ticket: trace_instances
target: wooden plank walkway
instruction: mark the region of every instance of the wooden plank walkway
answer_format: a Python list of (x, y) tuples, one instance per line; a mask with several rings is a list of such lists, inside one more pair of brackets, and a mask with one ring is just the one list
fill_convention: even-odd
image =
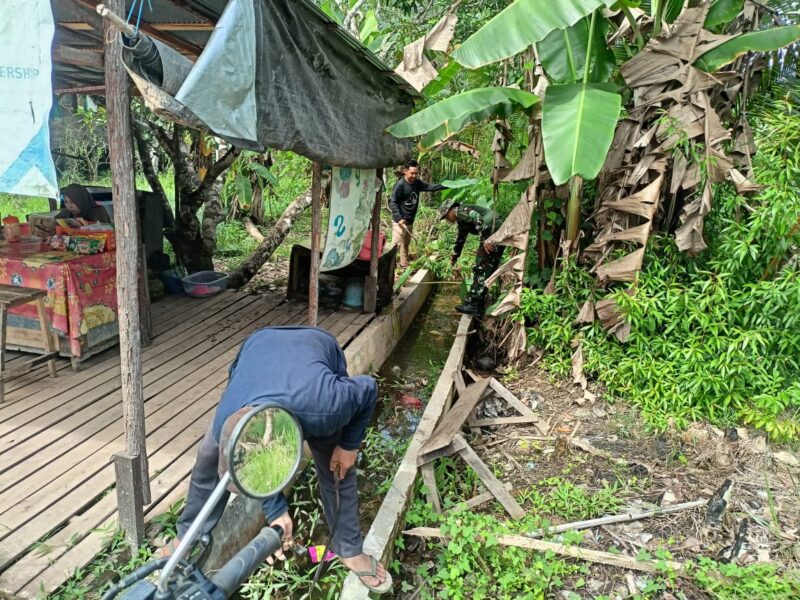
[[(6, 384), (6, 402), (0, 404), (0, 594), (32, 599), (57, 589), (74, 571), (90, 563), (116, 529), (116, 500), (112, 454), (124, 448), (118, 353), (112, 349), (87, 361), (81, 373), (72, 372), (68, 361), (60, 359), (57, 379), (47, 378), (46, 365)], [(195, 455), (227, 380), (227, 370), (243, 340), (252, 332), (267, 325), (305, 324), (306, 305), (277, 295), (252, 295), (228, 292), (206, 300), (174, 296), (153, 305), (155, 336), (151, 345), (143, 349), (143, 371), (148, 455), (153, 502), (146, 508), (146, 520), (152, 520), (184, 496)], [(344, 348), (349, 345), (374, 317), (355, 312), (320, 310), (319, 325), (334, 334)], [(10, 360), (18, 360), (18, 353), (9, 354)]]

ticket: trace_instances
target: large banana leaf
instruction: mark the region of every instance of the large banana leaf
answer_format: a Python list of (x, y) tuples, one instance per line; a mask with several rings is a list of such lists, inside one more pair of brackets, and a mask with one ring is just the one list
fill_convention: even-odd
[(477, 68), (515, 55), (543, 39), (554, 30), (569, 27), (598, 8), (613, 4), (615, 0), (516, 0), (484, 25), (453, 52), (452, 57), (462, 65), (469, 68)]
[[(585, 72), (590, 33), (590, 18), (585, 17), (567, 29), (554, 31), (537, 45), (538, 54), (543, 67), (552, 83), (571, 83), (582, 80)], [(591, 48), (588, 82), (603, 82), (608, 80), (616, 64), (615, 55), (605, 42), (609, 24), (607, 18), (601, 17), (596, 21)]]
[(743, 7), (744, 0), (713, 0), (703, 26), (709, 29), (721, 25), (729, 23), (735, 19), (741, 11)]
[(740, 35), (720, 45), (699, 57), (695, 64), (699, 69), (711, 73), (728, 64), (750, 51), (763, 52), (768, 52), (777, 50), (800, 40), (800, 25), (792, 25), (753, 32)]
[(537, 96), (515, 88), (492, 87), (479, 88), (455, 95), (426, 108), (391, 126), (386, 130), (392, 135), (399, 138), (406, 138), (428, 134), (422, 142), (423, 147), (430, 147), (458, 132), (470, 124), (482, 121), (490, 117), (506, 118), (519, 109), (528, 110), (539, 101)]
[(440, 70), (438, 75), (435, 79), (431, 81), (423, 88), (422, 93), (425, 97), (430, 98), (434, 97), (445, 89), (456, 75), (461, 71), (461, 65), (454, 61), (449, 61), (445, 67)]
[(601, 169), (613, 138), (621, 106), (621, 97), (606, 86), (591, 84), (552, 85), (547, 88), (542, 117), (542, 128), (546, 162), (555, 185), (565, 184), (574, 174), (589, 180), (594, 179)]

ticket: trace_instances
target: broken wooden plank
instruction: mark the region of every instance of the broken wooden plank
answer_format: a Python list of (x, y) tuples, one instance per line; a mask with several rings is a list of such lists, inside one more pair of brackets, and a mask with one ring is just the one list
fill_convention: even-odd
[[(691, 577), (682, 563), (671, 561), (638, 560), (628, 556), (601, 551), (591, 550), (573, 546), (533, 539), (517, 535), (502, 535), (497, 537), (497, 543), (505, 546), (518, 547), (541, 552), (551, 552), (558, 555), (584, 561), (598, 563), (621, 568), (651, 573), (663, 573), (666, 569), (682, 577)], [(406, 535), (428, 538), (448, 539), (439, 528), (420, 527), (402, 532)]]
[(667, 507), (661, 507), (654, 509), (637, 513), (629, 513), (606, 516), (598, 518), (562, 524), (545, 529), (537, 530), (524, 534), (527, 537), (533, 538), (540, 537), (544, 535), (553, 535), (567, 531), (588, 529), (600, 526), (611, 524), (635, 521), (661, 515), (669, 514), (706, 506), (709, 500), (701, 499)]
[(489, 380), (485, 379), (477, 382), (468, 387), (465, 392), (458, 400), (450, 411), (445, 414), (440, 425), (434, 432), (432, 436), (422, 448), (421, 454), (425, 454), (446, 446), (453, 440), (484, 394), (489, 385)]
[[(464, 442), (466, 447), (459, 451), (460, 456), (470, 465), (486, 486), (503, 506), (513, 519), (520, 519), (525, 515), (525, 511), (517, 502), (506, 489), (502, 482), (496, 478), (489, 468), (480, 458), (469, 445)], [(456, 439), (461, 438), (458, 433)]]
[(428, 501), (431, 505), (435, 513), (441, 513), (442, 509), (441, 502), (435, 478), (435, 473), (432, 461), (426, 464), (421, 466), (420, 470), (422, 477), (423, 483), (426, 489), (426, 494)]
[(511, 406), (517, 410), (521, 415), (534, 417), (536, 416), (532, 409), (521, 401), (495, 378), (490, 378), (490, 385), (491, 389), (507, 402)]
[[(464, 379), (462, 371), (459, 370), (455, 373), (453, 378), (457, 395), (459, 397), (463, 396), (466, 392), (467, 386)], [(453, 398), (448, 403), (446, 407), (446, 413), (450, 411), (453, 403)]]
[(464, 439), (459, 437), (453, 440), (451, 443), (444, 447), (425, 454), (421, 454), (417, 459), (417, 466), (421, 466), (437, 459), (452, 455), (464, 448), (465, 444)]

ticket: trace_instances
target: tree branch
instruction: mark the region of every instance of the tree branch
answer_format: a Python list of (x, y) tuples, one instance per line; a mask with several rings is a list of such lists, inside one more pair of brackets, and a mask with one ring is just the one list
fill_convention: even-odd
[(359, 34), (355, 20), (359, 10), (364, 4), (366, 0), (357, 0), (357, 1), (348, 12), (343, 20), (342, 27), (358, 38)]
[(241, 152), (241, 148), (230, 147), (224, 156), (213, 164), (208, 170), (205, 177), (199, 186), (197, 192), (200, 193), (214, 185), (219, 176), (231, 166)]

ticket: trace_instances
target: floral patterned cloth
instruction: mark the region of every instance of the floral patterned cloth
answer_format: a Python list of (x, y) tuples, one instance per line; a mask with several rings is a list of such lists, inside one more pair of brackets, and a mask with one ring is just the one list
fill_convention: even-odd
[[(25, 241), (18, 243), (0, 242), (0, 284), (47, 290), (48, 294), (45, 300), (46, 311), (52, 327), (69, 339), (72, 354), (78, 358), (81, 354), (80, 336), (88, 334), (91, 329), (117, 321), (117, 310), (115, 252), (108, 252), (92, 255), (80, 255), (70, 252), (53, 250), (47, 245), (39, 242)], [(9, 312), (27, 319), (37, 319), (35, 303), (12, 308)]]

